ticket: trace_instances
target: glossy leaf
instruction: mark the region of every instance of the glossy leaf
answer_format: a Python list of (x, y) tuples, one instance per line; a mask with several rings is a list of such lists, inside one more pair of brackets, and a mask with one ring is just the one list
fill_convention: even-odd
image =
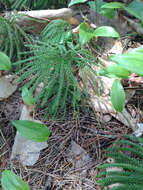
[(94, 36), (93, 32), (90, 32), (90, 27), (84, 22), (80, 24), (79, 35), (79, 40), (81, 44), (82, 45), (83, 45), (91, 40)]
[(132, 72), (130, 72), (117, 64), (113, 64), (103, 69), (100, 69), (98, 72), (99, 75), (101, 76), (105, 76), (111, 78), (116, 78), (118, 77), (127, 79), (131, 73)]
[(22, 98), (25, 103), (29, 105), (34, 105), (35, 102), (33, 97), (27, 88), (27, 87), (24, 86), (22, 89)]
[(137, 48), (125, 54), (115, 55), (110, 57), (111, 60), (117, 63), (122, 67), (126, 69), (131, 72), (135, 73), (141, 76), (143, 76), (143, 48)]
[(89, 5), (91, 9), (92, 9), (100, 14), (101, 14), (111, 19), (112, 18), (115, 16), (115, 12), (114, 9), (109, 9), (103, 8), (102, 9), (103, 5), (108, 4), (108, 3), (102, 1), (102, 2), (99, 0), (95, 0), (97, 1), (92, 1), (88, 2)]
[(111, 97), (111, 101), (114, 108), (117, 112), (121, 112), (125, 106), (125, 94), (124, 89), (122, 85), (118, 79), (115, 79), (111, 89), (110, 95)]
[(91, 32), (91, 30), (89, 26), (84, 22), (80, 24), (79, 35), (79, 37), (81, 45), (83, 45), (88, 42), (94, 37), (102, 36), (103, 37), (120, 37), (118, 33), (116, 32), (114, 28), (107, 26), (102, 26), (98, 28), (93, 32)]
[(16, 128), (21, 135), (25, 138), (35, 142), (42, 142), (47, 141), (50, 134), (50, 130), (45, 125), (34, 121), (26, 120), (16, 120), (12, 121), (12, 123)]
[(1, 182), (3, 190), (30, 190), (29, 186), (23, 181), (14, 173), (13, 172), (8, 170), (4, 170), (2, 173), (2, 175)]
[(128, 5), (129, 6), (124, 9), (132, 15), (141, 20), (143, 20), (143, 2), (142, 2), (138, 0), (134, 1), (133, 1)]
[(71, 1), (68, 6), (69, 7), (73, 6), (73, 5), (81, 3), (84, 3), (88, 0), (71, 0)]
[(88, 4), (92, 10), (97, 11), (99, 14), (99, 10), (96, 5), (95, 1), (89, 1)]
[(119, 38), (120, 37), (117, 31), (113, 28), (109, 26), (100, 26), (102, 27), (98, 27), (94, 32), (94, 36), (99, 37), (97, 36), (110, 37), (114, 37)]
[(117, 64), (113, 64), (111, 65), (107, 67), (106, 66), (106, 71), (110, 74), (112, 74), (118, 77), (123, 78), (128, 78), (128, 77), (131, 73), (127, 70)]
[(5, 53), (1, 52), (0, 53), (0, 70), (10, 70), (11, 68), (11, 63), (10, 59)]
[(129, 51), (128, 53), (139, 53), (143, 54), (143, 47), (139, 47), (141, 48), (135, 48)]
[(107, 3), (101, 7), (103, 8), (110, 9), (123, 8), (126, 6), (122, 3), (118, 2), (112, 2), (111, 3)]
[(102, 10), (102, 6), (106, 4), (105, 2), (98, 0), (94, 1), (89, 1), (88, 3), (91, 9), (98, 12), (100, 14)]
[(104, 69), (98, 69), (100, 70), (96, 73), (99, 75), (102, 76), (107, 76), (108, 74), (107, 70), (105, 69), (107, 68), (102, 68)]
[(110, 19), (114, 18), (115, 14), (115, 10), (113, 9), (102, 9), (101, 14), (105, 16)]

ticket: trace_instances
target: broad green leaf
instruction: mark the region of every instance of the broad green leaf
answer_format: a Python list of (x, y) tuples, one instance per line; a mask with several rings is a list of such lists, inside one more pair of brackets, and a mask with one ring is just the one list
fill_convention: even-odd
[(98, 28), (94, 31), (94, 36), (96, 37), (100, 36), (105, 37), (114, 37), (119, 38), (120, 37), (117, 31), (113, 28), (109, 26), (102, 26)]
[(102, 9), (101, 14), (105, 16), (110, 19), (114, 18), (115, 14), (115, 10), (113, 9)]
[(128, 77), (131, 73), (127, 70), (117, 64), (113, 64), (111, 65), (107, 67), (106, 66), (106, 71), (110, 74), (112, 74), (118, 77), (123, 78), (128, 78)]
[(124, 79), (128, 78), (128, 77), (131, 73), (127, 70), (117, 64), (113, 64), (103, 69), (100, 69), (98, 72), (99, 75), (104, 76), (111, 78), (115, 78), (119, 77), (122, 78), (126, 78)]
[(71, 1), (68, 6), (69, 7), (73, 6), (73, 5), (81, 3), (84, 3), (88, 0), (71, 0)]
[(103, 5), (108, 4), (108, 3), (98, 0), (94, 1), (92, 1), (88, 2), (89, 5), (91, 9), (92, 9), (100, 14), (101, 14), (111, 19), (112, 18), (115, 16), (115, 12), (114, 9), (106, 9), (102, 8)]
[(138, 0), (134, 1), (133, 1), (128, 5), (129, 6), (124, 9), (132, 15), (141, 20), (143, 20), (143, 2), (142, 2)]
[(96, 1), (92, 1), (88, 2), (88, 4), (92, 10), (97, 11), (99, 14), (99, 8), (98, 10), (95, 2)]
[(82, 45), (83, 45), (88, 42), (94, 37), (102, 36), (103, 37), (120, 37), (118, 33), (116, 32), (114, 28), (107, 26), (102, 26), (98, 28), (93, 32), (91, 32), (91, 30), (89, 26), (84, 22), (80, 24), (79, 35), (79, 40)]
[(143, 29), (143, 20), (141, 20), (141, 26)]
[(35, 102), (33, 97), (25, 85), (22, 89), (22, 98), (25, 103), (29, 105), (34, 105)]
[(1, 52), (0, 53), (0, 70), (10, 70), (11, 68), (11, 63), (10, 59), (5, 53)]
[(102, 6), (102, 8), (110, 9), (123, 8), (126, 6), (122, 3), (118, 2), (110, 2), (112, 3), (107, 3)]
[(14, 173), (13, 172), (8, 170), (4, 170), (2, 173), (2, 175), (1, 182), (3, 190), (30, 190), (29, 186), (23, 181)]
[(137, 74), (143, 76), (143, 48), (137, 48), (125, 54), (115, 55), (110, 57), (111, 60), (117, 63), (122, 67), (128, 70), (129, 71)]
[(42, 142), (47, 141), (50, 134), (50, 130), (45, 125), (34, 121), (26, 120), (16, 120), (12, 121), (12, 123), (16, 128), (21, 135), (25, 138), (35, 142)]
[(143, 47), (138, 47), (140, 48), (135, 48), (129, 51), (128, 53), (139, 53), (143, 54)]
[(125, 94), (124, 89), (122, 85), (118, 79), (115, 79), (111, 89), (110, 95), (111, 97), (111, 101), (114, 108), (117, 112), (121, 112), (125, 106)]
[(97, 71), (98, 75), (104, 76), (107, 76), (108, 72), (107, 72), (106, 68), (102, 69), (99, 69), (98, 73)]
[(93, 10), (98, 12), (100, 14), (102, 10), (102, 8), (101, 7), (106, 4), (105, 2), (98, 0), (94, 1), (89, 1), (88, 3), (91, 9), (93, 9)]
[(94, 36), (93, 32), (90, 32), (90, 27), (84, 22), (80, 24), (79, 35), (79, 40), (82, 45), (83, 45), (91, 40)]

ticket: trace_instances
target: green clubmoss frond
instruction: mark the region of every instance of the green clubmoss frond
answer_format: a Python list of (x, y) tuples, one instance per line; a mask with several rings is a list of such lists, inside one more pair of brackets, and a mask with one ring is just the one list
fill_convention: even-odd
[(27, 33), (16, 24), (16, 16), (14, 17), (10, 20), (5, 18), (1, 16), (0, 17), (0, 36), (1, 42), (0, 51), (2, 51), (6, 53), (10, 58), (12, 60), (19, 60), (21, 59), (21, 55), (20, 52), (24, 49), (24, 45), (22, 44), (26, 44), (31, 43), (31, 39)]
[[(143, 160), (142, 162), (143, 156), (143, 148), (141, 143), (143, 139), (141, 138), (130, 136), (126, 136), (126, 140), (122, 140), (116, 141), (114, 146), (109, 148), (106, 150), (106, 154), (103, 156), (113, 158), (114, 162), (112, 163), (108, 163), (101, 165), (98, 166), (99, 169), (108, 169), (107, 171), (101, 171), (96, 177), (96, 178), (100, 178), (97, 182), (100, 184), (102, 188), (106, 187), (110, 185), (118, 183), (119, 185), (116, 187), (109, 188), (112, 190), (122, 190), (126, 189), (131, 190), (141, 190), (143, 186)], [(110, 169), (108, 168), (114, 168), (115, 171), (108, 170)], [(115, 168), (120, 168), (116, 170)]]

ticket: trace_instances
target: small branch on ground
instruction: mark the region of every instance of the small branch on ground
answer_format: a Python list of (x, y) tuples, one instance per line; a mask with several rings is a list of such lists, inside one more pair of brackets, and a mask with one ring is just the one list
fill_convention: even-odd
[[(79, 23), (77, 19), (73, 17), (73, 10), (69, 8), (61, 8), (63, 9), (51, 10), (43, 10), (21, 11), (17, 12), (17, 15), (13, 12), (6, 12), (1, 15), (8, 19), (10, 19), (9, 20), (16, 16), (16, 23), (21, 27), (32, 27), (34, 32), (39, 33), (44, 29), (44, 28), (51, 20), (60, 19), (67, 21), (69, 24), (74, 25), (78, 25)], [(21, 14), (23, 16), (20, 16)], [(18, 14), (19, 16), (17, 16)]]

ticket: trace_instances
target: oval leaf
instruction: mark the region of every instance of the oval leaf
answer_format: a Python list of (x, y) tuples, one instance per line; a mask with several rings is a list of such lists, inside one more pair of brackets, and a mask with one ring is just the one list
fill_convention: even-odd
[(113, 9), (102, 9), (101, 11), (101, 15), (102, 14), (108, 18), (110, 19), (114, 18), (115, 14), (115, 10)]
[(98, 27), (94, 32), (94, 36), (96, 37), (100, 36), (107, 37), (114, 37), (119, 38), (120, 37), (117, 31), (113, 28), (109, 26), (100, 26), (102, 27)]
[(99, 1), (94, 2), (96, 1), (89, 1), (88, 3), (91, 9), (92, 9), (100, 14), (102, 14), (107, 17), (109, 18), (113, 18), (115, 16), (115, 12), (114, 9), (105, 9), (101, 7), (106, 4), (106, 2), (102, 2), (98, 0)]
[(90, 32), (90, 27), (84, 22), (80, 24), (79, 35), (79, 40), (81, 44), (82, 45), (83, 45), (91, 40), (94, 36), (94, 34)]
[(112, 86), (110, 94), (111, 98), (111, 101), (114, 108), (117, 112), (121, 112), (125, 106), (125, 94), (124, 89), (122, 85), (119, 80), (115, 79), (117, 80), (114, 80), (114, 82)]
[(107, 26), (103, 26), (98, 28), (93, 32), (91, 32), (90, 27), (84, 22), (80, 24), (79, 35), (79, 40), (81, 44), (82, 45), (83, 45), (88, 42), (94, 37), (102, 36), (103, 37), (120, 37), (118, 33), (116, 32), (114, 28)]
[(113, 64), (111, 65), (107, 67), (106, 66), (106, 71), (110, 74), (112, 74), (118, 77), (123, 78), (128, 78), (128, 77), (131, 73), (127, 70), (120, 66), (116, 64)]
[(143, 20), (143, 2), (136, 0), (133, 1), (128, 5), (129, 6), (124, 9), (132, 15), (141, 20)]
[(2, 173), (1, 183), (2, 185), (3, 190), (30, 190), (29, 186), (23, 181), (15, 174), (12, 172), (8, 170), (4, 170)]
[(35, 103), (33, 96), (31, 94), (27, 88), (27, 87), (24, 86), (22, 89), (22, 98), (25, 103), (29, 105), (34, 105)]
[(0, 70), (10, 70), (11, 68), (11, 63), (10, 59), (5, 53), (1, 52), (0, 53)]
[(100, 14), (102, 10), (102, 6), (107, 3), (104, 2), (102, 1), (97, 0), (99, 1), (94, 2), (96, 1), (89, 1), (88, 3), (91, 9), (99, 13)]
[(84, 3), (88, 0), (71, 0), (71, 1), (68, 6), (69, 7), (73, 6), (73, 5), (81, 3)]
[(115, 55), (110, 57), (111, 60), (117, 63), (122, 67), (128, 70), (129, 71), (137, 74), (143, 76), (143, 48), (137, 48), (125, 54)]
[(21, 135), (25, 138), (35, 142), (42, 142), (47, 141), (50, 134), (50, 130), (48, 129), (46, 125), (33, 121), (27, 120), (14, 120), (16, 121), (12, 121), (12, 123), (16, 128)]
[(111, 9), (120, 8), (124, 8), (126, 6), (122, 3), (116, 2), (110, 2), (112, 3), (107, 3), (102, 6), (102, 8)]

